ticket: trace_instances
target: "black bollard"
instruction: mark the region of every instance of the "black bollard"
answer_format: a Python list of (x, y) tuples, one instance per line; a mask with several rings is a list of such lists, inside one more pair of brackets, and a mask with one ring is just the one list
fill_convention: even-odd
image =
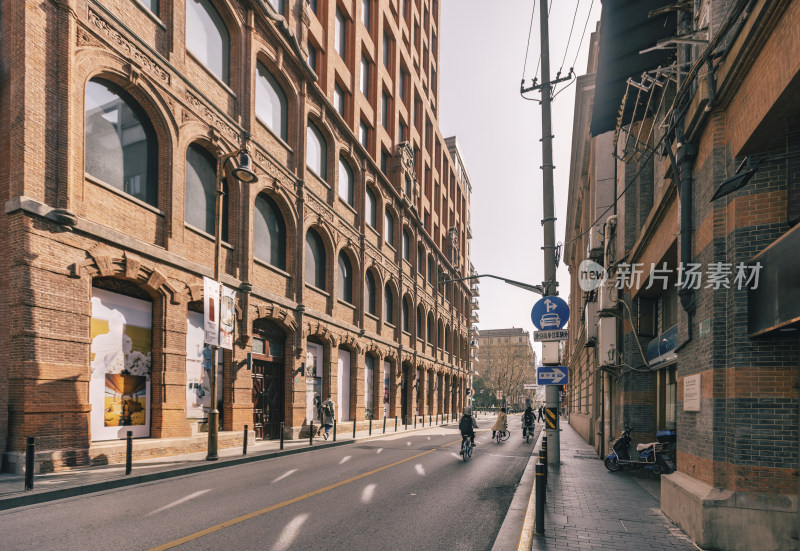
[(27, 437), (26, 444), (26, 457), (25, 480), (24, 479), (25, 490), (33, 490), (34, 486), (34, 467), (35, 445), (35, 437)]
[(370, 416), (369, 423), (369, 436), (371, 436), (372, 432), (372, 419)]
[(126, 442), (126, 470), (125, 474), (130, 476), (132, 469), (132, 431), (127, 431)]
[(284, 422), (280, 422), (280, 450), (284, 450)]
[(429, 415), (429, 426), (432, 426), (432, 418), (430, 414)]
[(398, 422), (398, 418), (399, 417), (395, 416), (395, 423), (394, 432), (397, 432)]
[(386, 429), (386, 418), (384, 415), (383, 422), (383, 432), (385, 435)]
[(417, 416), (415, 414), (414, 417), (414, 429), (416, 429)]
[(243, 445), (243, 455), (247, 455), (248, 434), (248, 425), (244, 424)]
[(337, 431), (337, 423), (336, 419), (334, 419), (333, 426), (333, 439), (334, 443), (336, 441)]
[(309, 443), (310, 446), (313, 446), (313, 440), (314, 430), (313, 419), (310, 424)]
[(425, 427), (424, 418), (424, 413), (421, 418), (421, 425), (423, 429)]
[(544, 534), (544, 513), (546, 490), (544, 482), (544, 465), (538, 463), (535, 468), (535, 489), (536, 493), (535, 518), (535, 530), (537, 534)]
[(354, 418), (353, 423), (353, 437), (355, 440), (356, 434), (356, 421)]

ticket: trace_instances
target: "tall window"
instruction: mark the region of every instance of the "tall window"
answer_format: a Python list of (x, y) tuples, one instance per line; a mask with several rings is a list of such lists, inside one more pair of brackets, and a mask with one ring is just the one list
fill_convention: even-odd
[(365, 97), (369, 97), (369, 91), (370, 63), (366, 56), (362, 55), (361, 61), (360, 72), (360, 87), (362, 93)]
[(401, 69), (399, 76), (399, 95), (403, 102), (407, 102), (407, 74), (405, 70)]
[[(427, 271), (427, 278), (429, 281), (433, 281), (434, 265), (433, 256), (429, 256), (428, 258)], [(436, 282), (433, 283), (436, 284)]]
[(215, 75), (225, 83), (229, 84), (229, 64), (230, 36), (219, 13), (209, 0), (186, 0), (186, 48)]
[(384, 33), (382, 43), (382, 58), (384, 66), (388, 69), (390, 68), (390, 47), (391, 43), (388, 34)]
[(384, 174), (388, 174), (387, 170), (389, 161), (389, 154), (387, 150), (382, 148), (381, 151), (380, 165), (380, 169)]
[(284, 141), (288, 140), (288, 104), (286, 95), (281, 87), (265, 66), (259, 63), (257, 69), (255, 104), (256, 115), (274, 132)]
[(409, 176), (406, 174), (404, 177), (404, 185), (405, 195), (410, 198), (412, 197), (412, 182)]
[(306, 238), (305, 267), (305, 282), (320, 289), (325, 290), (325, 283), (326, 261), (324, 245), (320, 236), (315, 230), (309, 228)]
[(421, 243), (418, 247), (417, 270), (419, 274), (424, 276), (425, 264), (425, 250)]
[(152, 205), (157, 206), (157, 144), (154, 130), (145, 114), (129, 95), (120, 88), (106, 81), (92, 80), (86, 85), (85, 110), (85, 172), (109, 185)]
[(388, 130), (389, 110), (389, 96), (386, 90), (383, 90), (381, 100), (381, 123), (384, 128)]
[(316, 14), (318, 14), (318, 0), (310, 0), (309, 4), (312, 11)]
[(433, 342), (434, 319), (432, 314), (429, 314), (427, 320), (427, 331), (426, 340), (428, 344), (432, 344)]
[(309, 41), (307, 45), (308, 47), (308, 64), (316, 74), (317, 71), (317, 63), (318, 53), (316, 47)]
[[(195, 144), (191, 144), (187, 149), (186, 156), (185, 185), (185, 222), (211, 235), (215, 235), (216, 187), (216, 159), (203, 148)], [(222, 240), (226, 242), (228, 238), (227, 225), (228, 196), (226, 192), (223, 196), (223, 207)]]
[(416, 337), (419, 339), (423, 339), (423, 327), (424, 315), (421, 308), (418, 307), (416, 315)]
[(352, 267), (349, 259), (347, 255), (344, 251), (340, 251), (338, 259), (338, 298), (348, 303), (353, 303), (353, 280)]
[(362, 0), (362, 7), (361, 14), (362, 22), (367, 29), (370, 30), (370, 20), (371, 16), (370, 11), (370, 7), (371, 0)]
[(366, 122), (362, 119), (359, 125), (359, 141), (365, 149), (369, 149), (369, 128)]
[(394, 218), (390, 211), (389, 212), (388, 207), (385, 212), (384, 231), (384, 241), (388, 244), (394, 246)]
[(158, 16), (159, 14), (159, 0), (139, 0), (143, 5), (153, 13)]
[(335, 17), (335, 48), (340, 57), (344, 60), (346, 59), (346, 18), (337, 6)]
[(338, 174), (339, 178), (338, 187), (339, 196), (347, 203), (352, 206), (354, 205), (354, 178), (352, 170), (347, 162), (340, 156), (339, 163), (339, 169)]
[(281, 15), (285, 14), (284, 13), (285, 3), (284, 5), (284, 0), (269, 0), (269, 2), (275, 10), (275, 11)]
[(306, 148), (307, 166), (323, 180), (327, 180), (327, 146), (322, 134), (315, 124), (309, 121), (307, 128), (307, 141)]
[(402, 330), (406, 332), (410, 332), (409, 325), (409, 314), (411, 309), (409, 304), (408, 297), (404, 297), (402, 303), (402, 313), (401, 311), (402, 317), (401, 321), (402, 323)]
[(411, 239), (409, 234), (407, 230), (403, 229), (402, 234), (402, 251), (403, 259), (410, 262), (410, 245)]
[(286, 270), (286, 226), (282, 215), (276, 203), (268, 195), (260, 194), (255, 201), (253, 254), (255, 258), (262, 260), (282, 270)]
[(375, 279), (371, 271), (368, 270), (365, 275), (365, 308), (368, 314), (376, 315), (376, 286)]
[(393, 300), (393, 296), (391, 288), (387, 283), (384, 291), (384, 323), (394, 324)]
[(344, 91), (338, 83), (335, 83), (334, 88), (334, 106), (337, 112), (344, 117), (345, 115), (345, 100), (346, 96)]
[(366, 189), (365, 216), (367, 224), (373, 228), (377, 228), (377, 203), (375, 195), (371, 188), (367, 187)]

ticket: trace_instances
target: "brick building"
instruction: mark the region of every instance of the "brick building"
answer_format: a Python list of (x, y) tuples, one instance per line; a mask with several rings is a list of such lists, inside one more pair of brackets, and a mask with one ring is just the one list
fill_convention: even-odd
[(25, 1), (0, 3), (0, 188), (5, 204), (0, 233), (7, 245), (0, 257), (0, 358), (0, 444), (4, 469), (19, 470), (26, 436), (37, 437), (37, 470), (118, 461), (124, 452), (119, 439), (132, 429), (138, 454), (160, 455), (205, 449), (211, 363), (203, 342), (203, 277), (212, 278), (215, 254), (215, 178), (220, 157), (246, 146), (259, 182), (250, 185), (231, 177), (232, 161), (223, 168), (221, 283), (235, 293), (234, 344), (222, 354), (219, 369), (220, 447), (234, 445), (245, 424), (255, 428), (257, 438), (298, 437), (316, 417), (315, 395), (333, 394), (339, 422), (455, 412), (462, 408), (469, 353), (470, 290), (466, 283), (438, 285), (439, 279), (469, 272), (469, 187), (453, 154), (455, 139), (445, 142), (438, 128), (439, 4), (437, 0), (63, 0), (43, 3)]
[[(606, 451), (626, 421), (633, 424), (638, 442), (652, 441), (658, 429), (674, 428), (677, 432), (677, 472), (661, 478), (661, 509), (705, 549), (796, 549), (798, 534), (798, 406), (800, 294), (797, 285), (797, 251), (800, 246), (800, 136), (794, 127), (800, 112), (800, 1), (697, 0), (679, 4), (658, 0), (630, 3), (606, 0), (590, 56), (588, 74), (578, 79), (565, 256), (573, 278), (570, 301), (579, 324), (571, 325), (568, 355), (571, 369), (570, 420), (599, 451)], [(609, 273), (606, 283), (595, 288), (588, 277), (586, 260), (594, 261)]]

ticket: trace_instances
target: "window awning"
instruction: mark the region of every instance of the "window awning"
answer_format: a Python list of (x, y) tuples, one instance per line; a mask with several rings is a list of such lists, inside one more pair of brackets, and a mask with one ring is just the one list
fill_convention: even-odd
[(659, 40), (673, 36), (676, 31), (676, 16), (674, 10), (649, 18), (650, 12), (674, 3), (674, 0), (603, 0), (601, 23), (598, 68), (596, 73), (594, 103), (590, 131), (593, 137), (614, 130), (622, 97), (625, 92), (627, 79), (631, 77), (638, 77), (643, 72), (668, 65), (675, 58), (675, 50), (670, 48), (639, 54), (641, 50), (654, 46)]

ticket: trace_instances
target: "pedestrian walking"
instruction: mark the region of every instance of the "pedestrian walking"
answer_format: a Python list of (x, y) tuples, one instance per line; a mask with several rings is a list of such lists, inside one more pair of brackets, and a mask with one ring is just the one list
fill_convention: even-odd
[(323, 429), (323, 410), (322, 405), (321, 398), (319, 394), (315, 393), (313, 404), (316, 412), (319, 423), (318, 429), (315, 436), (320, 436), (321, 432)]
[(324, 438), (327, 440), (332, 429), (334, 420), (335, 410), (335, 404), (332, 399), (330, 393), (326, 400), (322, 404), (322, 409), (324, 432)]
[(544, 419), (543, 406), (540, 406), (538, 409), (538, 415), (537, 420), (540, 422), (544, 422)]

